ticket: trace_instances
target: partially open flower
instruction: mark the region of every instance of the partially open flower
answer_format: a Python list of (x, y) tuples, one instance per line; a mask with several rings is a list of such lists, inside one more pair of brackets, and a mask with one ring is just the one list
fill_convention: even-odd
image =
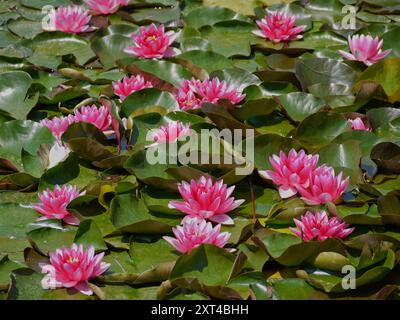
[(340, 49), (339, 52), (345, 59), (352, 60), (363, 62), (365, 65), (369, 66), (384, 58), (391, 53), (392, 50), (390, 49), (382, 51), (383, 44), (383, 40), (380, 40), (379, 37), (374, 38), (369, 35), (354, 35), (353, 37), (349, 36), (348, 41), (351, 54)]
[(182, 226), (178, 225), (173, 231), (175, 238), (167, 236), (162, 237), (169, 243), (178, 251), (182, 253), (187, 253), (191, 251), (202, 244), (208, 244), (216, 246), (221, 248), (225, 246), (231, 235), (230, 233), (226, 232), (220, 233), (221, 226), (220, 224), (216, 225), (213, 229), (211, 222), (207, 222), (204, 220), (200, 220), (196, 218), (192, 218), (184, 221)]
[(151, 82), (145, 80), (141, 75), (136, 75), (138, 76), (130, 76), (132, 77), (125, 76), (122, 80), (115, 82), (113, 82), (114, 93), (120, 97), (121, 101), (122, 101), (126, 99), (131, 93), (142, 90), (148, 88), (152, 88), (153, 86)]
[(234, 224), (234, 221), (226, 214), (240, 206), (245, 200), (235, 200), (231, 195), (234, 190), (235, 186), (228, 187), (221, 179), (215, 183), (213, 183), (212, 179), (202, 176), (198, 181), (192, 180), (188, 183), (184, 181), (177, 186), (184, 201), (169, 201), (169, 208), (174, 208), (188, 215), (183, 219), (197, 218), (210, 220), (216, 223), (227, 224)]
[(304, 202), (310, 205), (318, 205), (330, 202), (335, 203), (340, 200), (341, 196), (345, 191), (349, 183), (349, 177), (343, 180), (343, 173), (341, 172), (336, 176), (333, 168), (323, 165), (314, 170), (310, 175), (310, 181), (308, 187), (298, 186), (297, 188), (302, 197)]
[(89, 286), (89, 280), (97, 277), (104, 273), (111, 265), (102, 261), (104, 253), (102, 253), (95, 255), (95, 250), (93, 246), (89, 246), (88, 250), (84, 250), (82, 245), (73, 244), (70, 249), (65, 247), (58, 249), (54, 252), (49, 252), (50, 260), (50, 264), (40, 264), (42, 273), (48, 274), (42, 279), (41, 284), (44, 289), (69, 288), (74, 288), (82, 293), (86, 295), (92, 295), (93, 293)]
[(129, 54), (136, 56), (140, 58), (150, 59), (152, 58), (157, 59), (161, 59), (165, 57), (170, 57), (175, 55), (175, 49), (171, 46), (175, 40), (178, 36), (178, 34), (172, 31), (165, 32), (164, 25), (162, 24), (158, 27), (154, 24), (149, 25), (151, 26), (145, 27), (140, 27), (139, 33), (130, 35), (134, 41), (134, 45), (125, 49), (124, 51)]
[(75, 117), (71, 115), (66, 116), (68, 117), (55, 117), (51, 119), (45, 119), (41, 120), (41, 124), (47, 127), (60, 142), (61, 140), (62, 134), (67, 130), (70, 125), (76, 121)]
[(80, 223), (79, 219), (70, 213), (67, 209), (67, 207), (70, 203), (74, 199), (85, 194), (85, 192), (79, 193), (79, 192), (76, 186), (68, 185), (62, 185), (64, 186), (55, 185), (54, 190), (48, 189), (38, 194), (40, 201), (39, 203), (34, 203), (28, 207), (32, 208), (39, 212), (43, 216), (37, 220), (58, 219), (62, 219), (65, 223), (74, 225), (78, 225)]
[(84, 1), (89, 8), (94, 12), (98, 14), (112, 14), (118, 11), (119, 7), (128, 5), (129, 1), (130, 0), (84, 0)]
[(99, 130), (104, 131), (108, 130), (112, 123), (112, 116), (109, 110), (106, 106), (97, 107), (95, 104), (91, 106), (82, 106), (74, 111), (75, 122), (81, 122), (90, 123), (96, 126)]
[(354, 130), (368, 131), (372, 131), (372, 130), (360, 117), (356, 117), (358, 118), (352, 119), (347, 120), (351, 123), (353, 131)]
[(203, 103), (216, 103), (220, 100), (229, 100), (233, 104), (239, 104), (246, 96), (231, 84), (223, 80), (222, 81), (217, 78), (210, 79), (206, 78), (203, 82), (193, 79), (183, 81), (181, 87), (175, 96), (181, 110), (200, 109)]
[(93, 31), (95, 28), (90, 26), (89, 23), (91, 19), (91, 16), (88, 11), (82, 7), (78, 6), (70, 6), (66, 7), (60, 7), (57, 9), (53, 9), (49, 14), (49, 18), (50, 20), (48, 24), (44, 29), (47, 31), (61, 31), (67, 33), (80, 33)]
[(155, 143), (159, 144), (160, 143), (170, 143), (177, 142), (181, 138), (186, 137), (190, 135), (190, 124), (184, 124), (178, 121), (174, 121), (169, 123), (165, 126), (163, 126), (157, 129), (153, 129), (150, 133)]
[(279, 186), (279, 193), (282, 199), (296, 195), (300, 186), (305, 188), (309, 187), (310, 181), (310, 173), (315, 169), (318, 162), (319, 155), (307, 155), (302, 149), (298, 152), (292, 148), (287, 156), (282, 150), (279, 155), (280, 156), (274, 155), (269, 159), (274, 170), (259, 171), (259, 174), (264, 178), (270, 180), (275, 184)]
[(178, 91), (175, 95), (177, 101), (180, 109), (185, 111), (187, 110), (196, 109), (200, 109), (205, 99), (198, 94), (197, 87), (202, 83), (198, 80), (193, 78), (190, 80), (185, 79), (182, 84)]
[(276, 43), (283, 42), (287, 42), (293, 40), (301, 39), (302, 35), (299, 34), (305, 30), (306, 26), (296, 26), (296, 22), (295, 17), (287, 13), (281, 12), (275, 12), (267, 14), (262, 20), (255, 21), (260, 29), (252, 32), (256, 35), (267, 39)]
[(218, 101), (223, 99), (230, 100), (232, 104), (238, 104), (246, 97), (239, 90), (232, 85), (223, 80), (222, 81), (217, 78), (210, 79), (206, 78), (203, 82), (198, 84), (197, 88), (197, 92), (203, 97), (205, 102), (214, 103), (218, 102)]
[(290, 228), (296, 235), (304, 241), (313, 241), (311, 240), (323, 241), (329, 238), (344, 238), (353, 232), (354, 228), (347, 228), (349, 225), (343, 222), (338, 218), (336, 217), (329, 218), (326, 212), (322, 211), (323, 212), (316, 212), (315, 214), (311, 212), (307, 212), (299, 219), (294, 219), (297, 228)]

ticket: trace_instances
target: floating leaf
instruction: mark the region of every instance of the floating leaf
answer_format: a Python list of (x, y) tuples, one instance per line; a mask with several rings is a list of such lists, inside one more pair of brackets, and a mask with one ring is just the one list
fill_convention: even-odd
[(13, 118), (17, 119), (24, 120), (28, 114), (38, 101), (38, 94), (29, 96), (28, 91), (33, 82), (31, 77), (28, 73), (21, 71), (11, 71), (0, 74), (0, 90), (2, 93), (0, 99), (0, 111)]
[(400, 58), (393, 58), (391, 59), (385, 59), (378, 62), (363, 72), (356, 82), (355, 87), (356, 90), (360, 90), (362, 85), (371, 83), (376, 84), (381, 87), (385, 95), (386, 95), (389, 102), (393, 103), (400, 100), (400, 88), (398, 84), (400, 79)]

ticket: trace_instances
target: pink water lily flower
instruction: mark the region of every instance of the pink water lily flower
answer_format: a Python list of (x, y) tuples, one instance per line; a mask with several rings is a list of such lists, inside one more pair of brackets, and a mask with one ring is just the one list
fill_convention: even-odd
[(354, 228), (347, 228), (349, 225), (343, 222), (337, 217), (329, 218), (327, 213), (325, 211), (313, 213), (308, 211), (302, 216), (301, 216), (300, 220), (294, 219), (297, 228), (290, 228), (292, 232), (304, 241), (313, 241), (311, 240), (323, 241), (329, 238), (345, 238), (353, 232)]
[(299, 34), (304, 31), (306, 27), (306, 25), (296, 26), (296, 20), (294, 16), (284, 12), (275, 12), (267, 14), (263, 19), (255, 21), (260, 29), (252, 32), (256, 35), (267, 39), (276, 43), (283, 42), (287, 42), (293, 40), (301, 39), (303, 36)]
[(190, 135), (191, 131), (190, 130), (190, 124), (184, 124), (178, 121), (173, 121), (164, 126), (157, 129), (153, 129), (150, 133), (153, 139), (156, 144), (163, 143), (172, 143), (178, 141), (179, 139)]
[(151, 82), (147, 81), (146, 82), (142, 75), (138, 75), (134, 76), (130, 76), (132, 77), (125, 76), (122, 80), (115, 82), (113, 82), (114, 93), (120, 97), (121, 101), (122, 101), (126, 99), (131, 93), (142, 90), (148, 88), (152, 88), (153, 86)]
[(235, 200), (231, 195), (234, 190), (235, 186), (227, 187), (222, 180), (213, 183), (212, 179), (203, 176), (197, 181), (192, 179), (189, 183), (182, 181), (178, 186), (179, 191), (184, 201), (169, 201), (169, 208), (174, 208), (186, 214), (187, 215), (184, 220), (192, 218), (207, 219), (217, 223), (229, 225), (234, 224), (234, 221), (226, 214), (240, 206), (245, 200)]
[(112, 14), (118, 11), (119, 7), (128, 5), (129, 1), (130, 0), (84, 0), (84, 1), (89, 8), (94, 12), (98, 14)]
[(309, 205), (318, 205), (330, 202), (336, 203), (340, 200), (341, 196), (345, 191), (349, 183), (349, 177), (343, 180), (343, 172), (340, 172), (338, 176), (335, 176), (334, 168), (323, 165), (314, 170), (310, 175), (310, 181), (308, 187), (298, 186), (297, 188), (304, 202)]
[(40, 121), (40, 123), (48, 128), (59, 141), (61, 141), (61, 138), (63, 134), (68, 128), (72, 123), (76, 122), (75, 117), (71, 115), (66, 116), (68, 117), (55, 117), (51, 119), (44, 119)]
[(364, 122), (360, 117), (356, 117), (358, 118), (352, 119), (347, 120), (351, 123), (352, 127), (353, 130), (370, 131), (372, 131), (372, 129), (365, 123)]
[(279, 191), (280, 197), (284, 199), (296, 195), (298, 191), (298, 187), (302, 187), (306, 188), (309, 187), (310, 181), (310, 173), (316, 168), (319, 157), (318, 155), (307, 155), (303, 149), (298, 152), (292, 148), (287, 156), (282, 150), (279, 155), (274, 155), (269, 158), (271, 164), (274, 170), (259, 171), (259, 174), (264, 178), (270, 180), (275, 184), (279, 186)]
[(90, 106), (83, 106), (78, 109), (75, 109), (74, 112), (75, 121), (78, 122), (90, 123), (96, 126), (99, 130), (104, 131), (108, 130), (112, 124), (113, 119), (109, 109), (105, 106), (98, 107), (95, 105)]
[(384, 58), (391, 53), (392, 50), (390, 49), (382, 51), (383, 44), (383, 40), (380, 40), (379, 37), (374, 38), (370, 35), (354, 35), (353, 37), (349, 36), (348, 41), (351, 54), (340, 49), (339, 52), (345, 59), (352, 60), (363, 62), (365, 65), (369, 66)]
[(205, 103), (217, 103), (218, 101), (223, 99), (228, 100), (233, 104), (238, 104), (246, 97), (237, 88), (225, 81), (217, 78), (210, 79), (206, 79), (202, 82), (193, 78), (190, 80), (184, 80), (181, 86), (175, 96), (181, 110), (199, 109)]
[(201, 82), (196, 86), (197, 93), (204, 99), (204, 102), (215, 103), (223, 99), (230, 100), (232, 104), (238, 104), (246, 97), (240, 91), (231, 84), (227, 83), (225, 80), (221, 80), (217, 78), (209, 79), (208, 78)]
[(200, 81), (193, 78), (190, 80), (185, 79), (182, 83), (181, 86), (175, 95), (177, 101), (180, 109), (186, 111), (186, 110), (197, 109), (201, 108), (204, 101), (204, 98), (200, 96), (196, 88), (201, 85)]
[(134, 45), (125, 49), (124, 51), (129, 54), (136, 56), (140, 58), (151, 59), (161, 59), (165, 57), (170, 57), (176, 54), (175, 49), (171, 46), (178, 36), (179, 34), (172, 31), (165, 32), (164, 24), (162, 24), (158, 27), (154, 24), (149, 25), (151, 26), (145, 27), (140, 27), (139, 33), (133, 34), (131, 36), (134, 42)]
[(167, 236), (162, 237), (169, 243), (178, 251), (182, 253), (188, 253), (202, 244), (208, 244), (223, 248), (229, 239), (231, 235), (229, 232), (220, 233), (221, 225), (219, 224), (214, 227), (212, 226), (211, 222), (207, 222), (202, 219), (192, 218), (184, 221), (182, 226), (178, 225), (173, 231), (175, 238)]
[(57, 9), (52, 9), (48, 16), (50, 20), (47, 26), (43, 27), (47, 31), (61, 31), (67, 33), (78, 33), (89, 32), (95, 30), (95, 28), (90, 26), (89, 24), (91, 17), (88, 10), (80, 6), (70, 6), (66, 7), (60, 7)]
[(102, 261), (105, 253), (102, 253), (95, 255), (95, 250), (93, 246), (89, 246), (85, 251), (82, 245), (72, 244), (71, 248), (64, 247), (49, 253), (50, 259), (50, 263), (48, 264), (40, 263), (41, 271), (47, 275), (42, 279), (41, 284), (44, 289), (69, 288), (74, 288), (82, 293), (86, 295), (92, 295), (93, 293), (89, 286), (89, 280), (97, 277), (104, 273), (111, 265)]
[(62, 185), (64, 186), (55, 185), (54, 190), (47, 189), (38, 195), (40, 202), (38, 203), (34, 203), (28, 207), (32, 208), (39, 212), (43, 216), (37, 220), (58, 219), (62, 219), (65, 223), (73, 225), (79, 225), (80, 222), (78, 218), (73, 215), (67, 210), (67, 206), (71, 203), (71, 201), (85, 194), (85, 192), (79, 192), (76, 186), (70, 185)]

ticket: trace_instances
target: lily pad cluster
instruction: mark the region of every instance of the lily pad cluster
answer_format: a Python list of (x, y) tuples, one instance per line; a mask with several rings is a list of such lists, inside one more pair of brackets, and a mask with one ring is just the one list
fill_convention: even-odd
[[(92, 31), (78, 34), (43, 31), (44, 6), (83, 5), (79, 1), (57, 0), (5, 0), (0, 5), (0, 299), (233, 299), (237, 300), (304, 299), (395, 299), (399, 298), (400, 215), (400, 0), (338, 0), (278, 1), (272, 0), (133, 0), (110, 15), (96, 15), (91, 18)], [(254, 136), (242, 139), (254, 139), (254, 170), (247, 175), (236, 175), (237, 164), (149, 164), (146, 160), (146, 133), (171, 121), (189, 124), (192, 129), (254, 129)], [(204, 244), (182, 255), (162, 237), (169, 236), (186, 215), (169, 205), (170, 201), (181, 200), (177, 184), (204, 176), (235, 187), (233, 197), (246, 201), (229, 214), (235, 224), (222, 226), (221, 231), (231, 233), (225, 248)], [(318, 165), (326, 164), (350, 179), (341, 202), (311, 206), (297, 196), (281, 199), (276, 185), (260, 176), (259, 171), (272, 169), (269, 157), (293, 149), (319, 155)], [(51, 291), (42, 288), (41, 264), (49, 264), (49, 253), (74, 243), (89, 249), (91, 245), (97, 254), (104, 254), (103, 261), (110, 265), (107, 271), (91, 281), (92, 297), (63, 287)], [(89, 122), (72, 123), (62, 135), (62, 143), (72, 151), (55, 163), (51, 164), (51, 150), (57, 139), (40, 120), (71, 115), (83, 105), (105, 105), (116, 122), (114, 135), (108, 135)], [(175, 94), (184, 80), (197, 79), (202, 81), (216, 77), (230, 84), (246, 96), (236, 107), (226, 100), (204, 104), (197, 110), (180, 110)], [(305, 212), (323, 210), (351, 225), (354, 230), (347, 238), (304, 241), (290, 230)], [(175, 55), (158, 59), (140, 59), (124, 51), (132, 45), (131, 34), (153, 23), (179, 34), (173, 44)], [(68, 211), (80, 222), (72, 226), (59, 219), (37, 220), (41, 216), (30, 204), (38, 202), (38, 193), (66, 184), (76, 186), (80, 193), (68, 206)], [(304, 25), (302, 36), (289, 42), (272, 42), (253, 33), (257, 28), (256, 21), (277, 10), (295, 16), (297, 25)], [(348, 37), (357, 34), (379, 36), (383, 41), (383, 50), (391, 49), (390, 55), (369, 66), (345, 59), (338, 50), (348, 51)], [(132, 93), (122, 100), (115, 94), (113, 84), (127, 75), (140, 75), (153, 86)], [(355, 287), (348, 288), (342, 284), (348, 270), (355, 270)], [(351, 120), (361, 118), (371, 130), (353, 130)], [(349, 29), (347, 21), (349, 13), (355, 24), (355, 29)], [(347, 10), (345, 6), (355, 6), (354, 16)], [(220, 141), (226, 150), (232, 150), (233, 146)]]

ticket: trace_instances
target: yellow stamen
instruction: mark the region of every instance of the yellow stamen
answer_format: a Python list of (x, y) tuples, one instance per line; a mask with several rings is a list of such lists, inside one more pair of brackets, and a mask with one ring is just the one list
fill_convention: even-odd
[(70, 257), (67, 261), (69, 263), (75, 263), (79, 262), (79, 259), (78, 258), (74, 258)]

